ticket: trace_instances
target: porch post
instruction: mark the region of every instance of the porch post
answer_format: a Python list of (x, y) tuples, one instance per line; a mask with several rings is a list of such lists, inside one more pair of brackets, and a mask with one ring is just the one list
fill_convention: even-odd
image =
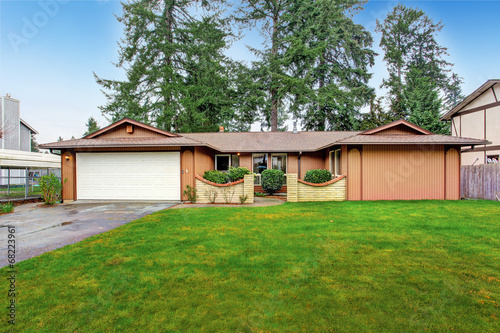
[(252, 174), (246, 174), (248, 175), (244, 175), (244, 184), (243, 182), (244, 188), (244, 195), (247, 195), (247, 199), (246, 203), (254, 203), (254, 175)]

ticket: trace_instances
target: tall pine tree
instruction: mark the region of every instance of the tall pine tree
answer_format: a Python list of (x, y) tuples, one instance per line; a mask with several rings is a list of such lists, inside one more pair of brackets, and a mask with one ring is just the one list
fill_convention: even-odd
[[(239, 67), (228, 65), (232, 62), (223, 54), (231, 34), (225, 30), (225, 21), (211, 9), (219, 1), (173, 0), (137, 0), (123, 3), (123, 16), (118, 19), (124, 26), (124, 36), (120, 44), (118, 67), (126, 71), (127, 78), (123, 81), (103, 79), (96, 76), (97, 81), (103, 88), (109, 103), (101, 107), (102, 112), (114, 121), (123, 117), (128, 117), (151, 124), (163, 129), (179, 132), (206, 131), (216, 130), (218, 126), (231, 122), (237, 111), (239, 93), (234, 93), (235, 87), (230, 79), (233, 74), (227, 70)], [(202, 9), (203, 14), (194, 16), (196, 6)], [(250, 122), (249, 117), (238, 117)]]
[(288, 19), (291, 23), (283, 31), (286, 48), (284, 55), (285, 66), (291, 71), (289, 82), (292, 98), (292, 112), (302, 117), (304, 128), (311, 130), (352, 130), (357, 128), (360, 108), (369, 103), (375, 92), (367, 84), (371, 76), (369, 69), (374, 63), (375, 52), (371, 48), (373, 41), (369, 32), (362, 26), (354, 23), (352, 17), (361, 10), (365, 1), (357, 0), (306, 0), (295, 3), (290, 7)]
[(382, 23), (377, 20), (377, 31), (382, 33), (380, 45), (385, 52), (384, 59), (390, 76), (383, 81), (381, 87), (388, 89), (388, 98), (391, 116), (395, 120), (402, 118), (417, 121), (421, 127), (441, 133), (444, 131), (439, 124), (439, 118), (444, 106), (448, 107), (461, 98), (461, 78), (451, 72), (452, 64), (445, 60), (447, 54), (447, 48), (438, 43), (436, 37), (443, 27), (442, 22), (434, 23), (422, 10), (411, 8), (398, 4)]

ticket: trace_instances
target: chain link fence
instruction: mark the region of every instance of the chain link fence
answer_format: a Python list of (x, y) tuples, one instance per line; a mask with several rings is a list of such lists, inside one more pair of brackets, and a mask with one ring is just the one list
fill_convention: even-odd
[(53, 174), (61, 180), (61, 170), (57, 168), (22, 168), (2, 167), (0, 170), (0, 202), (19, 200), (33, 199), (40, 198), (41, 194), (39, 183), (41, 177), (46, 175)]

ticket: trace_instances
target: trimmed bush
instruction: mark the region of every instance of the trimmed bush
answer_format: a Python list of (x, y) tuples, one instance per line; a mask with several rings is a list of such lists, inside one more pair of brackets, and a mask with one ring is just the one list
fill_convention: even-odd
[(249, 170), (245, 167), (237, 167), (239, 168), (230, 167), (228, 172), (227, 174), (231, 182), (237, 181), (243, 179), (246, 174), (251, 174), (250, 170)]
[(262, 172), (261, 177), (262, 186), (263, 190), (272, 195), (274, 193), (280, 190), (284, 182), (284, 175), (283, 171), (279, 170), (271, 169), (267, 169)]
[(310, 170), (306, 172), (304, 179), (304, 181), (311, 183), (319, 184), (327, 182), (331, 180), (332, 180), (332, 174), (329, 170), (319, 169), (313, 169), (315, 170)]
[(203, 178), (214, 183), (221, 184), (225, 184), (229, 182), (229, 178), (227, 174), (217, 170), (210, 170), (205, 172)]

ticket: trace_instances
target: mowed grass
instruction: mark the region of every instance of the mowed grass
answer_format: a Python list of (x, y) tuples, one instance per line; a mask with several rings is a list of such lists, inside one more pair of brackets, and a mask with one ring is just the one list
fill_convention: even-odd
[(483, 201), (421, 201), (417, 202), (361, 202), (284, 204), (279, 206), (260, 208), (229, 208), (173, 209), (156, 213), (106, 233), (18, 264), (18, 302), (16, 331), (58, 332), (151, 331), (243, 331), (295, 331), (314, 332), (335, 331), (354, 332), (419, 331), (500, 332), (500, 203)]

